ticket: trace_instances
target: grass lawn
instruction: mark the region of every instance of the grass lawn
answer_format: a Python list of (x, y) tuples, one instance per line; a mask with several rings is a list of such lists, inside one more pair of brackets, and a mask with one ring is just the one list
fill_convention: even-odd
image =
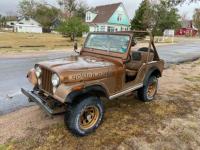
[[(49, 50), (64, 49), (68, 48), (73, 47), (73, 42), (68, 38), (66, 38), (59, 34), (51, 34), (45, 33), (41, 34), (27, 33), (20, 33), (4, 32), (0, 32), (0, 53), (17, 52), (33, 51), (44, 50)], [(165, 41), (159, 42), (158, 43), (159, 40), (157, 39), (162, 39), (162, 37), (155, 37), (156, 45), (162, 45), (169, 44), (173, 44), (171, 38), (165, 39)], [(182, 41), (195, 40), (200, 40), (200, 38), (193, 38), (179, 37), (175, 37), (174, 40), (175, 43)], [(80, 38), (78, 39), (79, 45), (79, 47), (81, 47), (84, 41), (84, 38)]]
[[(71, 42), (69, 38), (66, 38), (61, 35), (57, 34), (47, 34), (49, 33), (42, 34), (24, 33), (14, 33), (4, 32), (0, 32), (0, 53), (9, 52), (18, 52), (25, 51), (40, 50), (44, 50), (63, 49), (69, 47), (73, 47), (73, 42)], [(79, 41), (80, 45), (83, 41), (83, 40), (82, 37)]]

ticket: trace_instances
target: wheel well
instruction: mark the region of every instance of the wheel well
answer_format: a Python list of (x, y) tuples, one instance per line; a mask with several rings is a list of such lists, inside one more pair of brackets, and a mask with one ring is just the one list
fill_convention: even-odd
[(156, 69), (154, 69), (151, 74), (150, 76), (154, 75), (155, 76), (158, 78), (161, 77), (161, 73), (160, 70)]
[(86, 87), (86, 88), (80, 91), (75, 91), (69, 94), (66, 98), (65, 102), (67, 103), (71, 103), (75, 101), (77, 101), (81, 98), (87, 97), (89, 96), (104, 97), (108, 98), (108, 95), (106, 91), (102, 86), (98, 85), (94, 85), (92, 86)]
[(148, 73), (145, 78), (144, 83), (145, 84), (146, 84), (150, 76), (154, 75), (155, 76), (158, 78), (161, 77), (162, 74), (161, 73), (159, 69), (157, 68), (151, 68), (148, 72)]

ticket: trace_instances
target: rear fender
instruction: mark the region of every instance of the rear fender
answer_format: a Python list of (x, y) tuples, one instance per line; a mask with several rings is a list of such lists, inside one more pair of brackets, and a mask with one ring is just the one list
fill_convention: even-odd
[(145, 77), (143, 84), (146, 85), (150, 76), (154, 75), (158, 78), (162, 76), (160, 75), (162, 75), (160, 70), (158, 70), (160, 69), (156, 67), (152, 67), (152, 69), (151, 67)]

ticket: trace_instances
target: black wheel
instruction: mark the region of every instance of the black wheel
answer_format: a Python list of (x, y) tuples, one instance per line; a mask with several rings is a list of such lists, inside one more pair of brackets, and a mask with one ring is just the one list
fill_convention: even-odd
[(153, 100), (157, 92), (158, 84), (158, 80), (156, 76), (150, 76), (147, 82), (143, 87), (138, 90), (138, 98), (143, 101), (145, 102), (149, 102), (149, 101)]
[(90, 133), (95, 131), (95, 129), (97, 129), (101, 123), (104, 115), (104, 108), (102, 102), (99, 98), (95, 97), (87, 97), (83, 99), (79, 101), (79, 102), (72, 105), (71, 104), (70, 110), (66, 112), (64, 121), (66, 126), (70, 129), (70, 131), (76, 135), (80, 136), (84, 136), (89, 134)]

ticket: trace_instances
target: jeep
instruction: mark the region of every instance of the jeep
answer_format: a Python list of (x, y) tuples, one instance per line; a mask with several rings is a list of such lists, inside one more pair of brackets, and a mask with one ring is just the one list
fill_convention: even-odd
[[(153, 100), (157, 92), (158, 86), (158, 78), (162, 76), (164, 65), (164, 61), (160, 59), (155, 46), (153, 37), (150, 32), (142, 31), (125, 31), (123, 32), (107, 33), (101, 32), (89, 33), (82, 48), (78, 54), (63, 58), (41, 62), (36, 64), (33, 69), (28, 72), (27, 77), (33, 86), (33, 90), (29, 91), (22, 88), (22, 93), (27, 96), (30, 102), (35, 102), (39, 105), (51, 116), (58, 114), (65, 113), (64, 118), (64, 123), (73, 134), (80, 136), (84, 136), (94, 131), (98, 128), (102, 121), (104, 116), (104, 107), (101, 98), (111, 100), (136, 91), (139, 99), (145, 102), (149, 102)], [(77, 51), (77, 43), (73, 46), (76, 53)]]

